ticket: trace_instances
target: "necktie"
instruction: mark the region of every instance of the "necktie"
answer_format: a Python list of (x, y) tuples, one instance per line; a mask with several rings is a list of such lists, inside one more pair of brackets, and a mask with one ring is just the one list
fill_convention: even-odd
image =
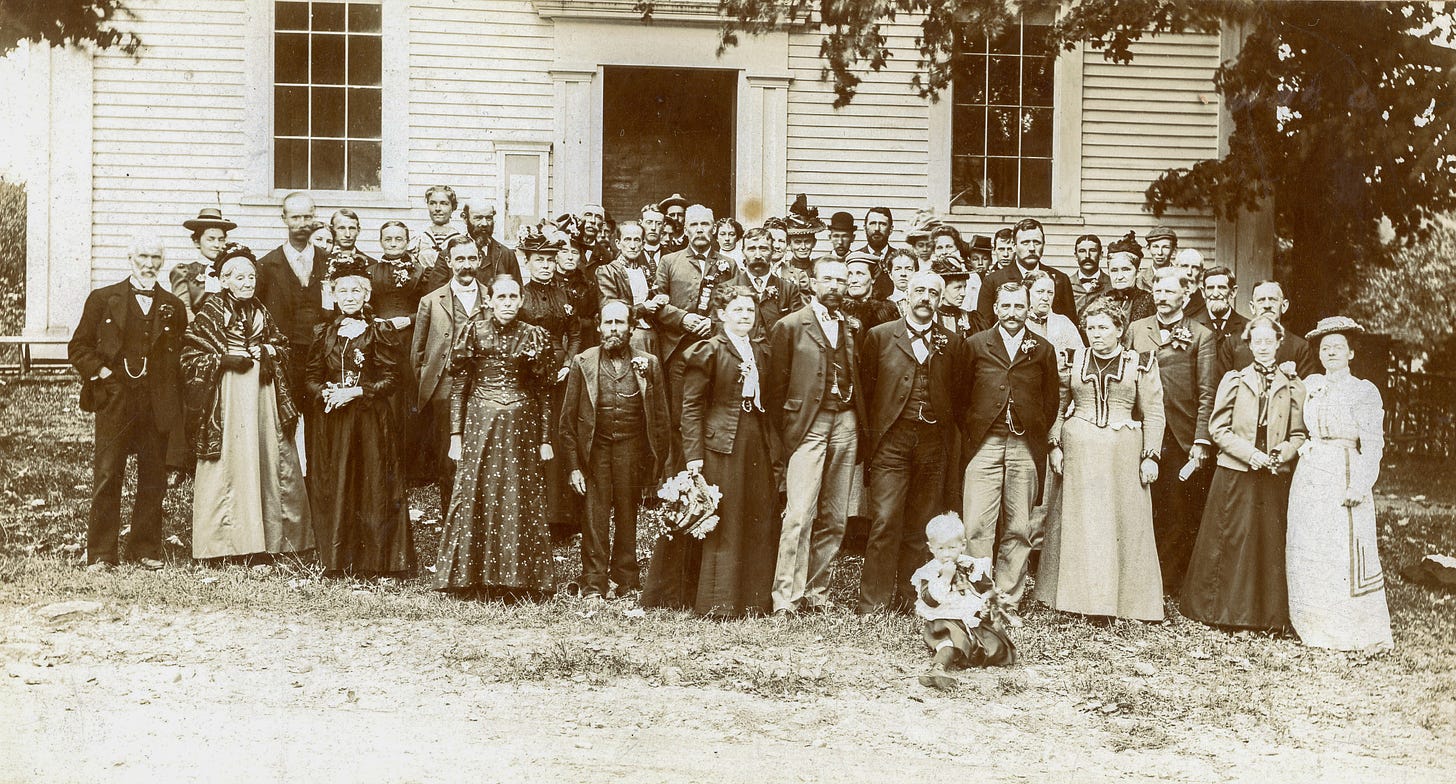
[(134, 286), (131, 289), (131, 293), (135, 296), (143, 297), (149, 299), (155, 297), (155, 289), (141, 289)]
[[(929, 338), (931, 329), (917, 330), (911, 328), (912, 338), (911, 340), (912, 344), (918, 344), (923, 347), (927, 360), (931, 352), (931, 344)], [(923, 364), (924, 360), (918, 360)]]

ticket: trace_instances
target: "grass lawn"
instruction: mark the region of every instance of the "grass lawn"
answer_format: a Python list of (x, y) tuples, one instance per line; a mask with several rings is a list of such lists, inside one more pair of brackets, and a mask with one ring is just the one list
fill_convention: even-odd
[[(840, 557), (833, 577), (834, 612), (795, 620), (707, 621), (682, 613), (637, 610), (625, 601), (591, 605), (563, 597), (539, 604), (515, 606), (456, 600), (428, 590), (417, 579), (398, 586), (321, 580), (317, 565), (300, 563), (258, 568), (193, 566), (188, 559), (190, 487), (170, 492), (166, 504), (169, 568), (157, 574), (126, 568), (102, 576), (79, 569), (90, 483), (91, 418), (77, 410), (74, 380), (38, 376), (0, 383), (0, 610), (10, 622), (42, 605), (72, 599), (96, 600), (123, 616), (129, 612), (188, 619), (225, 614), (245, 630), (252, 622), (304, 624), (340, 630), (391, 629), (419, 660), (505, 688), (564, 683), (648, 693), (662, 687), (693, 687), (794, 705), (807, 700), (912, 701), (978, 712), (1056, 743), (1056, 733), (1112, 754), (1151, 752), (1211, 763), (1223, 753), (1209, 743), (1265, 744), (1322, 756), (1331, 749), (1423, 770), (1456, 764), (1456, 637), (1452, 595), (1409, 583), (1398, 572), (1429, 552), (1456, 554), (1456, 481), (1447, 465), (1389, 459), (1378, 489), (1379, 525), (1396, 646), (1394, 653), (1371, 656), (1308, 650), (1295, 640), (1254, 633), (1225, 634), (1182, 618), (1170, 602), (1169, 620), (1161, 624), (1121, 621), (1104, 624), (1039, 608), (1013, 636), (1021, 659), (1013, 668), (967, 673), (961, 689), (947, 697), (925, 692), (913, 679), (928, 663), (915, 619), (896, 616), (856, 617), (850, 610), (860, 568), (857, 557)], [(423, 513), (415, 528), (420, 564), (431, 564), (439, 533), (434, 490), (416, 489), (410, 503)], [(558, 584), (576, 578), (580, 565), (574, 548), (556, 552)]]

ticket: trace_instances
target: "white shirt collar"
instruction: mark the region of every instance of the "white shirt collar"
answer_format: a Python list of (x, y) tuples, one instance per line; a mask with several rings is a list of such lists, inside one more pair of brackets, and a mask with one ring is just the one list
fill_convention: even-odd
[(302, 250), (295, 250), (290, 243), (285, 242), (282, 247), (285, 255), (290, 264), (296, 268), (301, 260), (305, 260), (311, 265), (313, 260), (314, 252), (314, 247), (312, 243), (308, 243)]
[(134, 274), (129, 277), (129, 284), (134, 288), (144, 290), (154, 290), (157, 286), (157, 281), (154, 279), (148, 284), (141, 281)]
[(1020, 348), (1024, 339), (1027, 335), (1027, 327), (1024, 325), (1022, 329), (1014, 336), (1006, 332), (1004, 326), (998, 324), (997, 330), (1002, 340), (1009, 358), (1014, 359), (1017, 352)]
[(737, 336), (725, 330), (723, 334), (738, 351), (744, 362), (751, 363), (754, 361), (754, 357), (749, 336)]
[(810, 305), (819, 321), (825, 323), (837, 323), (843, 319), (843, 313), (837, 313), (831, 316), (826, 307), (816, 299), (811, 300)]
[(471, 296), (477, 296), (479, 289), (478, 281), (472, 280), (469, 285), (461, 285), (453, 276), (450, 281), (450, 287), (453, 293), (458, 295), (467, 294)]

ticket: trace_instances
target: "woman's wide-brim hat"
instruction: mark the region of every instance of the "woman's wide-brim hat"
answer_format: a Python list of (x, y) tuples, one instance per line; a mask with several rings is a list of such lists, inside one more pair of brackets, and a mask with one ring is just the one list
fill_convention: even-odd
[(517, 250), (527, 255), (556, 255), (563, 249), (564, 242), (554, 237), (548, 237), (539, 228), (532, 227), (522, 232), (518, 239)]
[(912, 220), (906, 231), (906, 242), (912, 244), (920, 240), (929, 239), (934, 229), (943, 225), (932, 210), (919, 210)]
[(1344, 316), (1334, 316), (1321, 319), (1315, 328), (1306, 334), (1306, 339), (1312, 342), (1331, 334), (1361, 334), (1366, 331), (1364, 327), (1350, 317)]
[(200, 231), (212, 228), (219, 228), (228, 233), (237, 228), (237, 224), (223, 217), (219, 208), (202, 208), (196, 218), (184, 221), (182, 225), (189, 231)]

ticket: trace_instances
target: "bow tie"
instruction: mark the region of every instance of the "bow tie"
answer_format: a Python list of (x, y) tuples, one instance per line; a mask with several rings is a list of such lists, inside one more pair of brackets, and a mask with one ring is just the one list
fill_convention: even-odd
[(155, 289), (140, 289), (135, 286), (131, 287), (131, 292), (134, 296), (138, 296), (148, 298), (153, 298), (155, 295)]
[(1094, 277), (1090, 278), (1083, 277), (1085, 278), (1080, 278), (1080, 283), (1084, 286), (1095, 286), (1098, 282), (1098, 278)]

